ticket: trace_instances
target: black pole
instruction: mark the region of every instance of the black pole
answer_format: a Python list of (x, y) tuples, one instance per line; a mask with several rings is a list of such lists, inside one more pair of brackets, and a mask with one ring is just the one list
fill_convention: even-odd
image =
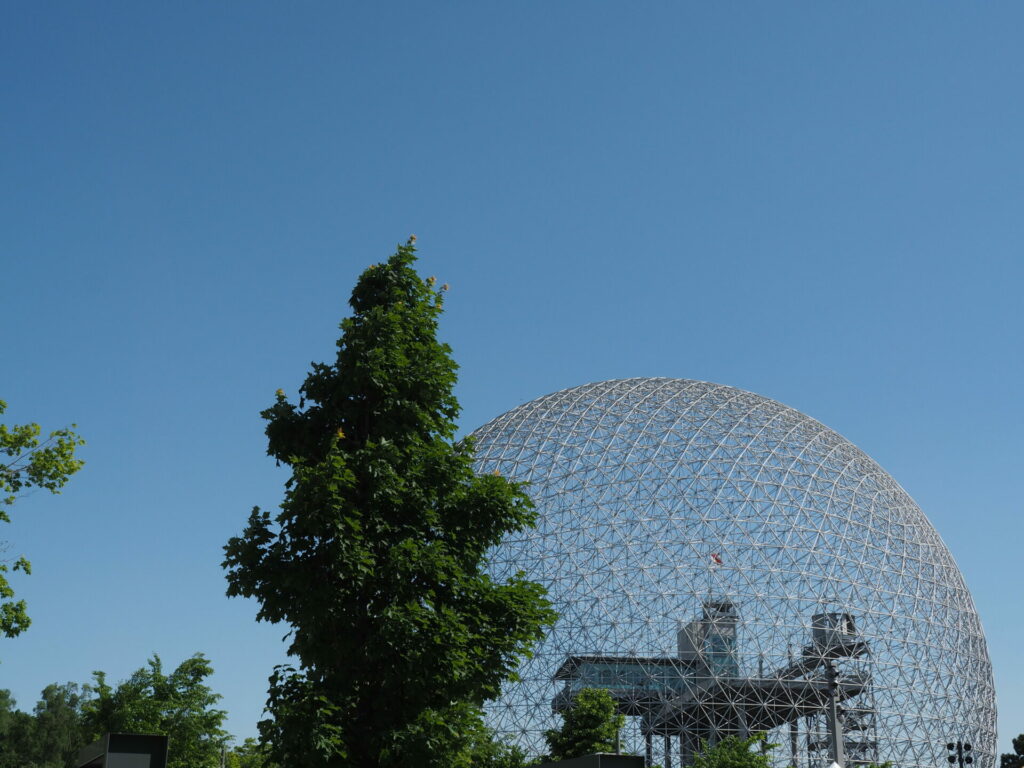
[(948, 742), (946, 746), (948, 753), (947, 759), (949, 764), (958, 764), (959, 768), (964, 768), (969, 765), (973, 764), (974, 760), (971, 754), (972, 750), (972, 744), (958, 740), (955, 742)]

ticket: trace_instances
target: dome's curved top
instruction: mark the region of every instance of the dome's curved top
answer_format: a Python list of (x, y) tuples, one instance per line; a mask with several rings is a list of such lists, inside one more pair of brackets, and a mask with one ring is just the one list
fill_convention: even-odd
[[(842, 611), (853, 615), (870, 652), (848, 662), (872, 679), (847, 705), (872, 722), (859, 746), (869, 758), (930, 767), (943, 761), (948, 739), (972, 738), (982, 768), (994, 764), (994, 693), (985, 641), (971, 597), (948, 550), (917, 505), (892, 478), (856, 446), (813, 419), (772, 400), (734, 388), (690, 380), (641, 378), (594, 383), (541, 397), (492, 420), (474, 433), (478, 469), (526, 482), (540, 512), (537, 528), (507, 542), (494, 554), (492, 569), (497, 576), (521, 570), (546, 584), (562, 619), (523, 670), (523, 680), (490, 709), (492, 723), (535, 747), (539, 730), (550, 725), (552, 698), (565, 683), (552, 681), (564, 662), (585, 656), (676, 659), (678, 625), (697, 616), (709, 598), (728, 600), (739, 612), (736, 657), (747, 678), (784, 669), (812, 633), (812, 615)], [(779, 761), (816, 765), (813, 718), (807, 718), (799, 735), (805, 746)], [(635, 748), (647, 722), (635, 700), (632, 734)]]

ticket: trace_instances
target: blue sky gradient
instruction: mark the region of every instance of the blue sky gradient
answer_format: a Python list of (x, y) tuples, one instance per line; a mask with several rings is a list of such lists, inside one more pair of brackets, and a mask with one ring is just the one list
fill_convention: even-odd
[(281, 628), (256, 625), (254, 603), (225, 599), (221, 548), (256, 504), (273, 509), (286, 478), (267, 456), (259, 415), (279, 386), (294, 394), (312, 360), (329, 359), (350, 290), (360, 271), (416, 232), (423, 271), (451, 284), (441, 331), (460, 363), (464, 432), (537, 395), (599, 379), (654, 375), (711, 380), (773, 397), (828, 424), (877, 459), (920, 503), (956, 556), (980, 609), (995, 667), (1002, 751), (1024, 727), (1021, 596), (1022, 261), (1024, 234), (1024, 5), (1006, 3), (433, 3), (173, 3), (8, 3), (0, 27), (3, 108), (0, 255), (3, 296), (0, 396), (11, 404), (7, 421), (78, 422), (88, 465), (59, 499), (40, 493), (20, 501), (1, 536), (34, 561), (33, 577), (16, 581), (36, 623), (25, 636), (0, 642), (0, 680), (26, 709), (50, 681), (84, 681), (95, 668), (122, 679), (155, 651), (170, 665), (199, 650), (211, 657), (233, 734), (254, 736), (271, 667), (282, 659)]

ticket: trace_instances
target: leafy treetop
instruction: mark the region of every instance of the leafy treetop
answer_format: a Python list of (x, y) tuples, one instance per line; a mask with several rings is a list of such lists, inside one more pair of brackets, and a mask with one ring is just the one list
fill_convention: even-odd
[(81, 696), (75, 684), (58, 685), (53, 683), (44, 689), (40, 700), (31, 714), (14, 709), (15, 703), (8, 690), (0, 690), (0, 768), (63, 768), (74, 765), (79, 750), (84, 744), (80, 719)]
[(767, 752), (776, 745), (766, 744), (765, 734), (757, 734), (745, 739), (734, 736), (728, 736), (713, 746), (703, 745), (702, 749), (693, 757), (692, 768), (771, 768), (771, 757)]
[[(143, 667), (115, 687), (108, 685), (102, 672), (94, 672), (94, 684), (81, 687), (71, 684), (46, 686), (32, 713), (16, 710), (9, 691), (0, 690), (0, 768), (74, 768), (80, 749), (107, 732), (142, 732), (167, 735), (169, 739), (169, 766), (176, 768), (221, 768), (221, 751), (230, 737), (221, 728), (225, 713), (214, 706), (220, 698), (204, 682), (213, 669), (204, 657), (198, 654), (186, 660), (172, 672), (165, 673), (159, 657), (155, 656)], [(229, 768), (274, 768), (251, 739), (224, 754)]]
[(1012, 744), (1014, 751), (1013, 753), (1002, 753), (1000, 760), (1000, 768), (1024, 768), (1024, 734), (1020, 734), (1012, 740)]
[(563, 723), (560, 729), (552, 729), (545, 732), (551, 760), (565, 760), (599, 752), (611, 753), (617, 750), (620, 732), (625, 723), (625, 717), (617, 712), (615, 701), (606, 689), (586, 688), (577, 693), (568, 709), (562, 713)]
[(261, 746), (255, 738), (246, 738), (243, 743), (234, 747), (225, 754), (224, 768), (274, 768), (267, 756), (265, 748)]
[(115, 687), (109, 685), (103, 672), (94, 672), (94, 683), (88, 691), (94, 695), (82, 704), (82, 719), (86, 742), (91, 741), (108, 732), (165, 734), (169, 736), (168, 768), (215, 768), (220, 765), (221, 749), (230, 736), (221, 728), (227, 713), (214, 707), (221, 697), (204, 682), (214, 672), (210, 662), (200, 653), (184, 661), (170, 673), (165, 673), (159, 656), (154, 655), (147, 664)]

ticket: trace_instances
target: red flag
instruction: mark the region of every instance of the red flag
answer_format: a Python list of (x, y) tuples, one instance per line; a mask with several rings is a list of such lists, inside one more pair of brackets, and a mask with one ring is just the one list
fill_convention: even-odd
[(720, 553), (711, 553), (710, 557), (711, 559), (711, 565), (714, 566), (722, 565), (723, 561), (719, 554)]

